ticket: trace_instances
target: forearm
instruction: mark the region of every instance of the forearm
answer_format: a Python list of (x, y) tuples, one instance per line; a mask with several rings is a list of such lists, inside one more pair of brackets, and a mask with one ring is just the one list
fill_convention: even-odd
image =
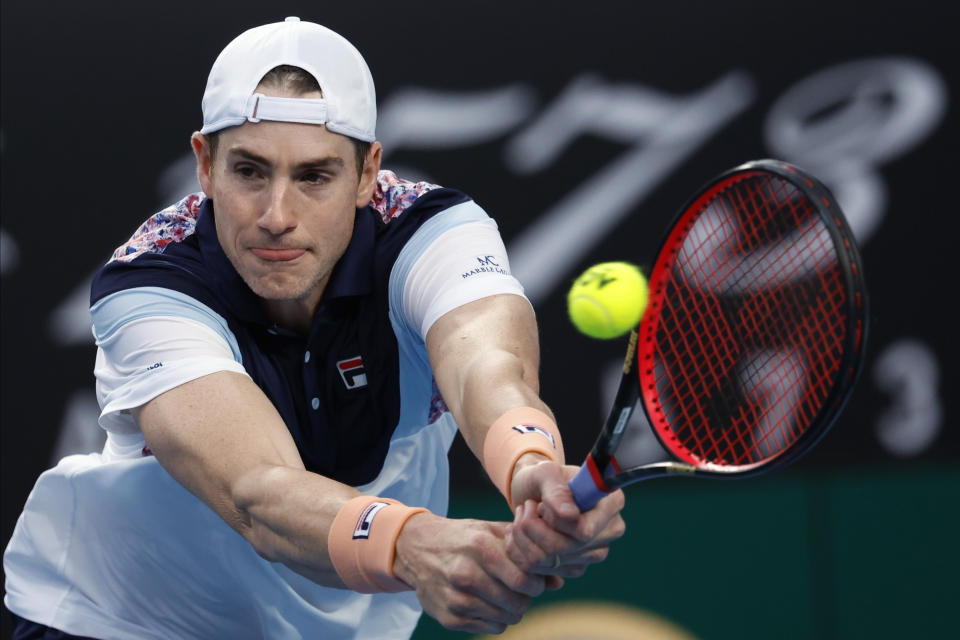
[(474, 365), (465, 370), (459, 406), (452, 410), (468, 445), (477, 457), (482, 459), (483, 445), (487, 431), (494, 421), (508, 411), (520, 407), (532, 407), (552, 417), (552, 412), (540, 398), (536, 373), (516, 354), (508, 351), (492, 351), (483, 354)]
[(262, 466), (253, 469), (238, 478), (231, 489), (233, 505), (240, 517), (241, 524), (238, 530), (261, 556), (268, 560), (281, 563), (314, 581), (327, 586), (340, 588), (344, 586), (333, 567), (327, 547), (331, 524), (342, 506), (349, 500), (360, 494), (355, 489), (306, 470), (280, 466)]
[[(502, 352), (497, 354), (486, 354), (483, 365), (476, 367), (466, 381), (460, 417), (455, 414), (466, 442), (479, 460), (484, 461), (484, 444), (490, 426), (499, 418), (509, 411), (521, 407), (529, 407), (542, 412), (553, 420), (553, 414), (537, 393), (537, 377), (525, 375), (522, 361), (513, 354)], [(526, 467), (550, 460), (546, 455), (538, 452), (527, 452), (518, 458), (513, 468), (513, 475)]]
[(249, 541), (258, 554), (271, 561), (280, 562), (315, 581), (331, 586), (343, 586), (333, 569), (326, 546), (330, 526), (342, 505), (358, 493), (355, 489), (306, 470), (287, 429), (270, 402), (247, 376), (221, 371), (189, 382), (160, 395), (132, 412), (157, 460), (177, 481), (216, 512), (228, 524)]
[(501, 295), (479, 300), (459, 308), (438, 320), (427, 336), (427, 345), (438, 386), (468, 445), (475, 455), (482, 459), (483, 443), (489, 426), (509, 409), (530, 406), (552, 415), (539, 396), (538, 370), (539, 366), (539, 348), (536, 323), (529, 302), (519, 296)]

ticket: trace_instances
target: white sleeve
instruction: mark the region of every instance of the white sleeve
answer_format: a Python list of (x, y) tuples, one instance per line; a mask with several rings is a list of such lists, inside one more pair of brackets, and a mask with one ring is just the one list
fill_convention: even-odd
[(495, 221), (484, 215), (484, 219), (463, 222), (444, 231), (434, 238), (415, 260), (405, 279), (402, 298), (404, 315), (409, 326), (419, 330), (421, 338), (426, 339), (427, 332), (435, 321), (446, 313), (460, 306), (487, 296), (506, 293), (525, 297), (522, 286), (511, 274), (506, 251)]
[(105, 430), (115, 433), (135, 433), (140, 431), (128, 411), (181, 384), (218, 371), (244, 372), (236, 342), (222, 318), (200, 303), (174, 292), (164, 292), (159, 295), (144, 288), (115, 294), (105, 304), (93, 307), (94, 331), (98, 348), (95, 367), (97, 397), (101, 408), (100, 424)]

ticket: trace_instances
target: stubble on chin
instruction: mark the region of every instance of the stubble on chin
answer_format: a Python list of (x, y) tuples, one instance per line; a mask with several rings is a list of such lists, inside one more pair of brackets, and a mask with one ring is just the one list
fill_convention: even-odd
[(259, 298), (270, 301), (299, 300), (308, 296), (324, 284), (327, 279), (325, 274), (294, 277), (287, 274), (269, 274), (257, 277), (246, 276), (242, 278), (247, 285)]

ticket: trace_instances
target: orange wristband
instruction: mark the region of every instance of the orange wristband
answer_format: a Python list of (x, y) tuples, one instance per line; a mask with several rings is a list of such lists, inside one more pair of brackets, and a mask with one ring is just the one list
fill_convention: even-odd
[(393, 571), (397, 538), (409, 517), (428, 509), (409, 507), (395, 500), (371, 496), (359, 496), (345, 503), (335, 518), (328, 535), (328, 551), (335, 570), (348, 588), (361, 593), (396, 592), (412, 589), (408, 585), (394, 576)]
[(510, 486), (515, 465), (521, 456), (529, 452), (537, 452), (562, 465), (565, 461), (562, 441), (556, 424), (546, 413), (530, 407), (519, 407), (506, 412), (492, 424), (485, 438), (483, 448), (483, 466), (492, 481), (505, 497), (512, 508), (511, 490)]

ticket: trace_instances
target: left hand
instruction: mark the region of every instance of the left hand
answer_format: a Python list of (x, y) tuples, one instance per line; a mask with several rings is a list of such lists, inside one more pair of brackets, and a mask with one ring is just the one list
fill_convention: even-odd
[(404, 526), (397, 540), (393, 570), (396, 577), (414, 589), (425, 611), (448, 629), (476, 633), (498, 634), (503, 632), (507, 626), (518, 622), (531, 603), (544, 589), (548, 578), (523, 572), (506, 553), (505, 537), (508, 523), (443, 518), (429, 513), (419, 513), (410, 518)]
[(579, 471), (576, 466), (558, 464), (544, 459), (534, 460), (535, 454), (529, 454), (518, 462), (511, 486), (511, 493), (515, 508), (515, 517), (507, 536), (507, 550), (514, 562), (531, 573), (558, 577), (547, 582), (547, 588), (560, 588), (563, 577), (577, 577), (583, 574), (589, 565), (603, 561), (609, 553), (609, 545), (625, 533), (625, 524), (620, 514), (625, 502), (623, 492), (618, 490), (605, 497), (592, 510), (580, 513), (567, 483)]

